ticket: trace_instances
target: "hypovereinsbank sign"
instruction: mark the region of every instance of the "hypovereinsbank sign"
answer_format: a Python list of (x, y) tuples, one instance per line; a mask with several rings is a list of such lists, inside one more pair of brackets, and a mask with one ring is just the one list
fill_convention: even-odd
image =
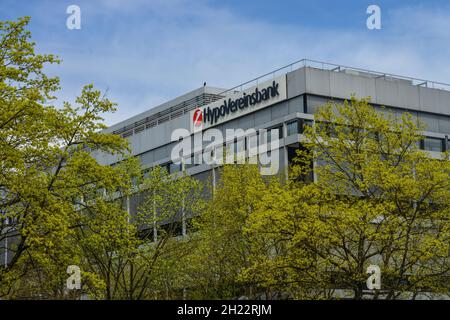
[(236, 93), (231, 94), (224, 98), (208, 105), (199, 107), (191, 112), (191, 128), (195, 131), (209, 127), (235, 118), (268, 106), (286, 99), (286, 82), (285, 75)]
[(273, 81), (271, 85), (260, 90), (257, 86), (251, 93), (243, 92), (242, 96), (238, 98), (232, 98), (224, 99), (222, 105), (219, 107), (206, 107), (203, 109), (203, 113), (202, 117), (203, 121), (212, 124), (217, 123), (219, 119), (224, 117), (239, 110), (243, 110), (246, 108), (257, 105), (272, 98), (275, 98), (279, 96), (279, 82)]

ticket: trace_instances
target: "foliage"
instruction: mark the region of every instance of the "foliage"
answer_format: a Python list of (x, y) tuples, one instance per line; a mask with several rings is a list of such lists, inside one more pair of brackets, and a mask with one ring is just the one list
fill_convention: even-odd
[[(354, 98), (342, 105), (329, 103), (316, 114), (316, 126), (306, 129), (304, 145), (309, 152), (299, 151), (299, 161), (292, 169), (292, 176), (285, 189), (274, 192), (266, 192), (247, 231), (257, 237), (263, 234), (274, 242), (283, 244), (285, 251), (259, 264), (260, 268), (250, 270), (269, 283), (278, 269), (286, 270), (286, 287), (293, 297), (314, 297), (318, 298), (343, 297), (363, 298), (366, 290), (366, 268), (373, 263), (379, 265), (382, 273), (382, 288), (374, 293), (373, 298), (416, 298), (420, 293), (449, 294), (449, 221), (450, 187), (448, 154), (443, 154), (441, 158), (435, 158), (418, 149), (418, 143), (421, 138), (420, 129), (408, 113), (397, 119), (391, 114), (385, 117), (368, 104), (368, 99), (358, 100)], [(296, 178), (308, 171), (310, 161), (314, 161), (317, 180), (314, 184), (304, 184)]]
[[(172, 176), (163, 168), (157, 166), (148, 173), (148, 177), (140, 176), (140, 166), (136, 161), (132, 166), (137, 174), (133, 175), (135, 185), (132, 192), (122, 199), (129, 204), (131, 198), (140, 200), (137, 214), (133, 216), (128, 215), (128, 219), (116, 234), (107, 231), (112, 236), (116, 235), (118, 240), (110, 239), (100, 247), (97, 241), (92, 241), (91, 237), (96, 237), (97, 232), (91, 233), (90, 237), (82, 236), (84, 251), (90, 269), (102, 279), (105, 284), (104, 298), (109, 299), (127, 299), (131, 300), (142, 299), (169, 298), (179, 295), (183, 288), (177, 282), (178, 261), (185, 253), (184, 243), (181, 237), (181, 221), (186, 219), (188, 213), (195, 213), (197, 209), (196, 205), (199, 199), (199, 183), (190, 177), (183, 174), (176, 176)], [(104, 220), (99, 220), (99, 212), (95, 212), (93, 218), (99, 230), (104, 230)], [(109, 228), (117, 229), (116, 221), (111, 221)]]
[[(1, 294), (13, 297), (63, 297), (67, 265), (81, 263), (81, 251), (74, 239), (78, 229), (90, 223), (84, 212), (91, 210), (102, 211), (107, 221), (120, 224), (121, 215), (115, 215), (103, 198), (100, 191), (111, 192), (127, 187), (126, 173), (122, 169), (101, 165), (92, 156), (92, 151), (113, 154), (122, 154), (127, 151), (127, 143), (121, 137), (100, 132), (105, 127), (101, 122), (101, 113), (114, 111), (114, 105), (91, 85), (85, 86), (76, 101), (76, 107), (66, 102), (60, 109), (48, 104), (54, 101), (52, 94), (58, 87), (58, 79), (46, 77), (43, 65), (60, 62), (54, 55), (42, 55), (34, 53), (34, 43), (29, 40), (30, 34), (25, 28), (30, 18), (23, 18), (15, 22), (0, 22), (0, 165), (1, 169), (0, 184), (1, 193), (0, 210), (3, 216), (0, 223), (0, 242), (4, 251), (5, 237), (9, 238), (8, 253), (11, 259), (0, 271)], [(38, 288), (30, 291), (22, 288)], [(91, 201), (83, 201), (89, 196)]]
[(194, 220), (194, 229), (198, 231), (191, 236), (191, 241), (194, 245), (194, 249), (187, 260), (186, 265), (191, 283), (188, 290), (191, 298), (218, 299), (234, 298), (242, 296), (251, 297), (256, 297), (260, 294), (252, 282), (240, 277), (242, 271), (251, 265), (250, 253), (255, 249), (244, 231), (248, 218), (252, 215), (263, 192), (267, 187), (267, 183), (260, 174), (257, 165), (226, 165), (220, 169), (221, 178), (213, 188), (213, 196), (206, 202), (205, 211)]
[[(373, 299), (411, 299), (431, 295), (450, 295), (449, 257), (450, 167), (449, 154), (432, 155), (418, 149), (424, 127), (407, 114), (397, 117), (378, 113), (366, 99), (352, 99), (341, 104), (327, 103), (315, 116), (315, 126), (306, 127), (296, 161), (290, 168), (290, 179), (263, 178), (255, 165), (226, 165), (213, 171), (221, 177), (210, 187), (181, 172), (173, 175), (158, 166), (144, 173), (137, 158), (129, 156), (126, 140), (117, 135), (104, 133), (101, 114), (114, 111), (116, 106), (91, 85), (85, 86), (73, 105), (65, 102), (58, 108), (53, 94), (59, 87), (59, 79), (46, 76), (44, 66), (60, 62), (55, 56), (36, 54), (27, 27), (29, 17), (13, 22), (0, 22), (0, 253), (4, 254), (8, 240), (9, 264), (0, 266), (0, 294), (2, 298), (78, 299), (83, 292), (93, 299), (217, 299), (245, 297), (256, 299), (281, 299), (366, 298), (366, 268), (373, 263), (379, 265), (382, 273), (382, 288), (369, 293)], [(68, 265), (79, 265), (82, 271), (82, 291), (68, 292), (65, 287)], [(106, 154), (120, 161), (114, 166), (103, 166), (97, 159)], [(313, 183), (304, 177), (311, 176), (313, 166), (315, 179)], [(137, 213), (129, 208), (139, 202)], [(208, 188), (212, 196), (204, 196)]]

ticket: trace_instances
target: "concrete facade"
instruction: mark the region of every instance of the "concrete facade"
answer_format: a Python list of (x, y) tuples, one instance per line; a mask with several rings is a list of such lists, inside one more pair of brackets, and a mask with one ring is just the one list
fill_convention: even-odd
[[(292, 138), (286, 135), (286, 124), (295, 119), (313, 120), (313, 114), (317, 107), (331, 99), (337, 101), (350, 98), (352, 94), (359, 98), (370, 96), (374, 106), (385, 106), (392, 109), (395, 113), (409, 112), (427, 124), (426, 136), (442, 139), (442, 151), (448, 149), (448, 137), (450, 133), (450, 91), (430, 88), (415, 84), (411, 81), (390, 76), (381, 76), (367, 72), (363, 72), (346, 69), (342, 70), (327, 70), (305, 66), (284, 74), (286, 85), (286, 96), (273, 103), (269, 103), (263, 108), (258, 108), (251, 112), (237, 112), (233, 118), (211, 126), (223, 131), (228, 128), (268, 128), (279, 127), (283, 132), (281, 144), (285, 145), (292, 142)], [(171, 134), (176, 128), (192, 129), (192, 113), (195, 108), (214, 105), (242, 90), (227, 92), (223, 89), (208, 87), (202, 87), (108, 128), (105, 132), (118, 132), (129, 140), (133, 156), (139, 156), (144, 166), (160, 165), (170, 161), (170, 152), (175, 143), (171, 141)], [(103, 164), (111, 165), (121, 160), (110, 155), (100, 154), (94, 151), (94, 156)], [(148, 125), (145, 120), (161, 113), (156, 124)], [(205, 94), (210, 96), (211, 103), (203, 104)], [(191, 106), (183, 109), (183, 102), (190, 101)]]
[[(279, 148), (280, 171), (286, 170), (295, 149), (299, 147), (302, 136), (302, 126), (314, 121), (314, 111), (329, 100), (340, 101), (350, 98), (353, 93), (357, 98), (370, 97), (374, 107), (385, 106), (397, 114), (408, 112), (428, 125), (424, 134), (427, 138), (422, 142), (422, 148), (437, 155), (442, 152), (450, 149), (450, 85), (446, 90), (428, 87), (428, 82), (415, 83), (414, 79), (358, 70), (346, 67), (317, 68), (306, 65), (280, 74), (269, 74), (248, 84), (229, 90), (205, 86), (192, 91), (107, 128), (104, 133), (120, 134), (129, 141), (132, 155), (139, 157), (144, 168), (150, 168), (157, 165), (166, 166), (171, 173), (183, 170), (198, 179), (205, 181), (209, 179), (216, 180), (219, 174), (214, 167), (206, 164), (196, 165), (174, 165), (171, 161), (171, 150), (178, 143), (171, 140), (171, 134), (176, 129), (183, 128), (191, 131), (193, 110), (219, 104), (230, 96), (234, 97), (246, 91), (250, 92), (254, 88), (277, 79), (285, 91), (279, 98), (268, 101), (262, 105), (233, 115), (211, 126), (224, 132), (227, 128), (256, 129), (278, 128), (281, 133)], [(92, 151), (93, 156), (102, 164), (113, 165), (122, 159), (115, 156)], [(128, 199), (128, 207), (132, 215), (136, 211), (139, 203), (139, 195)], [(8, 258), (1, 252), (0, 263), (7, 263)]]
[[(273, 74), (227, 91), (220, 88), (202, 87), (108, 128), (105, 132), (114, 132), (120, 134), (129, 140), (133, 156), (139, 157), (144, 168), (150, 168), (156, 165), (166, 166), (169, 172), (185, 171), (196, 178), (205, 181), (218, 179), (219, 172), (213, 166), (205, 164), (196, 165), (176, 164), (171, 163), (171, 150), (179, 142), (171, 141), (171, 133), (178, 128), (192, 130), (193, 114), (195, 109), (219, 105), (228, 98), (239, 96), (275, 79), (281, 83), (283, 94), (277, 99), (269, 100), (264, 105), (233, 114), (212, 125), (207, 125), (225, 132), (228, 128), (240, 128), (245, 130), (250, 128), (261, 129), (277, 128), (281, 131), (279, 150), (280, 173), (286, 173), (288, 165), (300, 144), (302, 137), (302, 126), (313, 121), (316, 108), (330, 100), (339, 102), (354, 95), (359, 98), (370, 96), (372, 104), (377, 108), (384, 106), (399, 115), (403, 112), (408, 112), (428, 125), (422, 148), (436, 155), (449, 149), (450, 123), (450, 91), (441, 89), (427, 87), (411, 79), (342, 67), (330, 69), (303, 66), (284, 73)], [(121, 159), (94, 152), (95, 157), (103, 164), (112, 165)], [(130, 199), (131, 214), (137, 208), (139, 199)], [(192, 157), (202, 156), (193, 152)], [(204, 103), (207, 94), (209, 103)]]

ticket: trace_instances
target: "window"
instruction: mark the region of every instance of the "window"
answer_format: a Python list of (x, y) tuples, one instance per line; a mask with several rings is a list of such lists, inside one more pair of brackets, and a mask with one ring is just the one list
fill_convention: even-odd
[(444, 133), (446, 134), (450, 133), (450, 117), (442, 116), (439, 119), (439, 131), (440, 133)]
[(152, 168), (148, 168), (148, 169), (143, 170), (143, 173), (142, 174), (144, 179), (149, 178)]
[(152, 243), (155, 239), (154, 232), (155, 231), (154, 228), (143, 228), (143, 229), (138, 231), (138, 237), (141, 239), (146, 239), (151, 241)]
[(289, 113), (293, 113), (298, 112), (304, 113), (305, 112), (304, 107), (304, 96), (302, 95), (288, 101), (288, 105)]
[(169, 235), (170, 236), (181, 236), (183, 233), (183, 225), (181, 221), (177, 221), (165, 224), (164, 224), (160, 226), (160, 233)]
[(141, 163), (144, 164), (151, 164), (155, 161), (154, 158), (154, 153), (151, 149), (151, 151), (148, 151), (140, 155)]
[[(333, 104), (343, 104), (343, 100), (335, 98), (328, 98), (315, 96), (311, 95), (307, 95), (307, 99), (306, 112), (309, 114), (313, 114), (317, 113), (318, 110), (329, 102)], [(332, 107), (334, 112), (337, 113), (337, 108), (334, 106)]]
[(422, 146), (423, 150), (430, 151), (440, 152), (444, 151), (444, 139), (427, 137), (422, 141)]
[(307, 95), (307, 107), (306, 109), (307, 113), (311, 114), (315, 114), (318, 110), (318, 108), (326, 104), (326, 103), (330, 100), (325, 98)]
[(422, 113), (420, 113), (419, 116), (419, 120), (426, 125), (425, 131), (435, 132), (439, 132), (439, 116), (430, 114)]
[(292, 136), (290, 135), (298, 134), (300, 132), (299, 129), (299, 121), (298, 120), (288, 123), (287, 124), (287, 136)]
[(175, 164), (171, 162), (169, 165), (169, 172), (170, 174), (178, 172), (181, 170), (181, 164)]
[(306, 126), (307, 127), (312, 127), (313, 125), (313, 120), (305, 119), (300, 119), (299, 126), (300, 133), (303, 133)]
[[(184, 159), (185, 163), (184, 162), (185, 169), (188, 169), (198, 165), (200, 164), (195, 164), (195, 157), (196, 156), (192, 155), (189, 157)], [(198, 156), (197, 157), (198, 159)]]
[(282, 138), (283, 136), (283, 130), (282, 126), (279, 126), (275, 127), (267, 129), (267, 142), (269, 142), (273, 141), (272, 136), (276, 133), (271, 131), (273, 130), (276, 129), (278, 130), (278, 139)]

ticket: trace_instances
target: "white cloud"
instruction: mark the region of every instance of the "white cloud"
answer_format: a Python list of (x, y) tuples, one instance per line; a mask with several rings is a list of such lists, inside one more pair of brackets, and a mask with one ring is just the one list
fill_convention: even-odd
[(83, 38), (73, 43), (64, 42), (66, 47), (61, 48), (60, 44), (63, 39), (54, 39), (43, 46), (44, 51), (59, 52), (65, 62), (54, 71), (62, 74), (63, 88), (62, 97), (74, 96), (82, 84), (93, 82), (101, 89), (109, 88), (109, 97), (119, 103), (119, 111), (116, 115), (107, 117), (107, 123), (112, 124), (200, 86), (206, 81), (211, 86), (230, 87), (303, 57), (392, 73), (450, 82), (447, 58), (450, 52), (450, 23), (447, 18), (450, 14), (450, 6), (436, 10), (409, 7), (401, 10), (383, 12), (382, 31), (369, 31), (362, 22), (360, 30), (344, 30), (317, 28), (290, 24), (276, 25), (243, 17), (239, 13), (210, 7), (205, 1), (147, 1), (125, 2), (105, 0), (80, 6), (88, 22), (83, 25)]

